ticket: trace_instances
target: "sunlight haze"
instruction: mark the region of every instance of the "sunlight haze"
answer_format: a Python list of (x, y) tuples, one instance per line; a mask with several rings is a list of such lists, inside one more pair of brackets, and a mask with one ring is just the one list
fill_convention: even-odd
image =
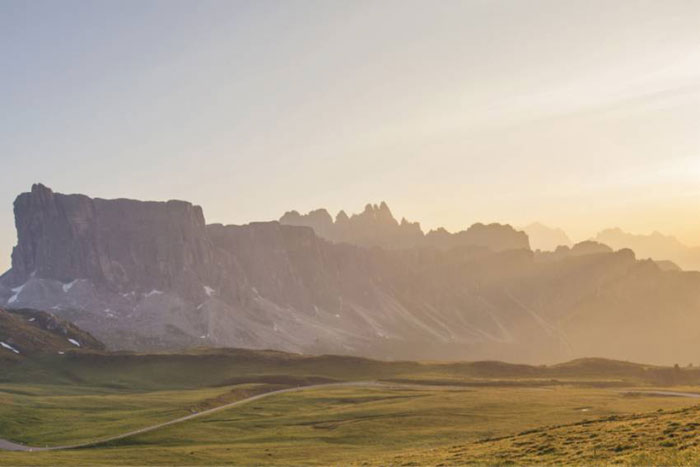
[(696, 129), (700, 116), (700, 3), (685, 1), (472, 1), (284, 2), (262, 1), (138, 1), (108, 2), (3, 2), (0, 6), (0, 156), (5, 174), (0, 189), (0, 268), (6, 270), (15, 236), (11, 206), (15, 197), (39, 181), (58, 191), (110, 198), (185, 199), (202, 206), (208, 222), (238, 223), (276, 219), (288, 209), (360, 212), (366, 203), (386, 200), (396, 216), (420, 222), (425, 230), (441, 226), (457, 231), (477, 222), (501, 222), (520, 227), (535, 221), (564, 229), (575, 242), (611, 226), (642, 234), (658, 230), (692, 246), (700, 245), (700, 132)]
[(548, 465), (700, 466), (700, 0), (0, 0), (0, 465), (89, 466)]

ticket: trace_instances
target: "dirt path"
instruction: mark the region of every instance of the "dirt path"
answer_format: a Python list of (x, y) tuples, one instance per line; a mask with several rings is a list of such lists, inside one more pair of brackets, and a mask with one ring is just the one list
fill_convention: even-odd
[(650, 390), (640, 390), (636, 391), (624, 391), (623, 394), (634, 395), (662, 396), (665, 397), (675, 397), (696, 398), (700, 398), (700, 394), (696, 393), (678, 392), (672, 391)]
[(350, 387), (354, 386), (369, 387), (380, 387), (405, 386), (394, 384), (385, 384), (374, 381), (363, 381), (359, 382), (354, 382), (332, 383), (304, 386), (272, 391), (240, 400), (217, 407), (158, 424), (121, 434), (97, 440), (70, 445), (63, 446), (43, 447), (37, 447), (27, 446), (0, 439), (0, 449), (14, 451), (43, 451), (73, 449), (93, 446), (117, 440), (152, 431), (168, 426), (204, 416), (271, 396), (285, 393), (296, 392), (314, 389), (334, 387)]

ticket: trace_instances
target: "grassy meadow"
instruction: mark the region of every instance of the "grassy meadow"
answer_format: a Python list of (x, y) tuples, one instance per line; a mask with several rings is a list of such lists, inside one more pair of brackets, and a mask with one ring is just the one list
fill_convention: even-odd
[[(381, 381), (382, 385), (322, 387), (275, 395), (150, 432), (86, 448), (39, 452), (0, 452), (0, 465), (189, 464), (392, 464), (585, 462), (616, 460), (653, 463), (668, 452), (692, 458), (694, 430), (663, 433), (675, 422), (684, 430), (698, 418), (697, 399), (629, 393), (656, 388), (660, 376), (675, 371), (618, 362), (588, 360), (552, 367), (532, 367), (492, 362), (453, 364), (375, 361), (340, 357), (304, 357), (272, 352), (234, 351), (202, 351), (184, 355), (118, 355), (77, 353), (64, 360), (24, 361), (4, 372), (0, 386), (0, 438), (33, 446), (57, 446), (101, 439), (278, 389), (340, 381)], [(674, 391), (700, 392), (700, 385), (674, 386)], [(693, 380), (694, 372), (675, 374), (678, 381)], [(683, 438), (683, 454), (676, 449)]]

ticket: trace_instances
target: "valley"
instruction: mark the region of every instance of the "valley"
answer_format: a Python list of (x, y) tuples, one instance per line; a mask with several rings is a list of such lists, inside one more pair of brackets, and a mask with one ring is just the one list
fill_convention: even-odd
[[(700, 369), (678, 369), (589, 358), (553, 366), (514, 365), (497, 362), (384, 362), (343, 356), (305, 356), (267, 351), (202, 349), (185, 353), (137, 354), (75, 350), (62, 354), (39, 354), (18, 360), (3, 360), (4, 373), (0, 376), (0, 439), (40, 448), (90, 444), (81, 448), (26, 452), (0, 450), (0, 463), (13, 465), (254, 464), (407, 464), (528, 462), (536, 459), (558, 462), (606, 461), (635, 454), (635, 446), (655, 445), (652, 455), (675, 455), (677, 442), (666, 447), (656, 437), (671, 423), (679, 423), (678, 440), (697, 414), (697, 398), (662, 396), (653, 391), (670, 391), (685, 394), (700, 393)], [(622, 443), (617, 427), (644, 424), (636, 444)], [(109, 438), (161, 424), (167, 425), (118, 439)], [(693, 455), (692, 440), (683, 442), (684, 457)], [(189, 418), (173, 425), (167, 423), (183, 417)], [(616, 450), (618, 443), (629, 448)]]

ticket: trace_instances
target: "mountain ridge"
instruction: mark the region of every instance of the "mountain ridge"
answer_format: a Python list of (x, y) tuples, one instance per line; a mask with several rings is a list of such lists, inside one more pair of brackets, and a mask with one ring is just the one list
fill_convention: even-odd
[(610, 228), (601, 231), (596, 235), (595, 240), (609, 245), (614, 248), (624, 247), (633, 249), (639, 256), (651, 258), (658, 261), (671, 261), (683, 269), (696, 271), (700, 270), (700, 247), (694, 247), (688, 246), (673, 236), (663, 234), (657, 231), (647, 235), (628, 233), (619, 228)]
[(379, 204), (367, 204), (362, 212), (348, 216), (344, 210), (339, 211), (334, 220), (325, 208), (313, 210), (306, 214), (301, 214), (296, 211), (288, 211), (278, 221), (283, 224), (310, 227), (321, 237), (334, 242), (343, 242), (372, 247), (395, 248), (431, 247), (445, 249), (466, 245), (487, 247), (495, 251), (515, 249), (531, 249), (528, 237), (524, 232), (514, 229), (511, 225), (494, 223), (488, 225), (477, 223), (462, 231), (452, 233), (441, 227), (425, 233), (418, 222), (411, 222), (403, 217), (400, 222), (396, 220), (386, 202), (383, 201)]

